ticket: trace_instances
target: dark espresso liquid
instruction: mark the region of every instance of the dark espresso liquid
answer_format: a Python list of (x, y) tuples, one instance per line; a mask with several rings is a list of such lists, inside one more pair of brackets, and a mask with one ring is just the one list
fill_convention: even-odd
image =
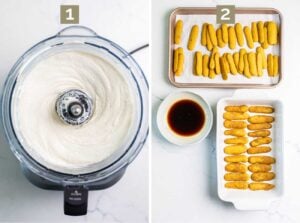
[(191, 100), (185, 99), (186, 100), (181, 100), (173, 104), (169, 110), (167, 116), (167, 120), (170, 127), (174, 132), (180, 135), (185, 136), (191, 136), (197, 133), (203, 128), (205, 121), (205, 115), (203, 110), (201, 106), (197, 103)]

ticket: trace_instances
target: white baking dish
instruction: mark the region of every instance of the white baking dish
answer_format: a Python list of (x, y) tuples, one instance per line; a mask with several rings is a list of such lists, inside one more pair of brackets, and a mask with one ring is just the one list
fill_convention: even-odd
[[(218, 189), (218, 194), (221, 200), (233, 203), (236, 209), (243, 210), (264, 210), (268, 208), (271, 202), (278, 199), (283, 196), (284, 190), (284, 185), (283, 174), (284, 172), (283, 163), (283, 106), (280, 100), (245, 99), (231, 98), (220, 99), (217, 105), (217, 124), (216, 139), (217, 167)], [(272, 171), (276, 173), (276, 178), (268, 183), (272, 183), (276, 186), (274, 189), (267, 191), (256, 191), (246, 190), (228, 189), (223, 186), (227, 182), (224, 180), (225, 168), (226, 163), (223, 158), (227, 155), (223, 151), (225, 146), (224, 139), (229, 137), (224, 135), (224, 130), (226, 129), (223, 125), (224, 120), (223, 118), (224, 108), (228, 105), (260, 105), (273, 106), (275, 109), (274, 115), (275, 121), (271, 130), (271, 137), (274, 141), (270, 144), (272, 151), (263, 155), (273, 156), (276, 160), (276, 163), (272, 165)], [(248, 141), (251, 141), (250, 136)], [(249, 176), (251, 175), (249, 171)]]

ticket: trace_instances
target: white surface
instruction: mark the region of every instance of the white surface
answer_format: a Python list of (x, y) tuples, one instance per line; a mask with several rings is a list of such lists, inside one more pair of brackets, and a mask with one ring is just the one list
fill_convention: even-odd
[[(262, 84), (269, 85), (278, 83), (279, 78), (277, 77), (271, 78), (268, 76), (267, 69), (263, 70), (263, 77), (254, 77), (250, 79), (246, 78), (244, 75), (229, 75), (228, 80), (224, 81), (221, 75), (216, 75), (215, 79), (211, 79), (207, 77), (197, 76), (193, 74), (193, 65), (194, 55), (196, 51), (200, 51), (204, 54), (210, 54), (206, 47), (205, 47), (200, 44), (200, 38), (201, 34), (202, 24), (206, 22), (214, 25), (215, 29), (219, 28), (221, 26), (216, 23), (216, 15), (180, 15), (180, 14), (176, 16), (176, 21), (180, 19), (183, 21), (183, 28), (182, 43), (177, 47), (183, 47), (185, 55), (185, 65), (183, 74), (180, 76), (175, 76), (176, 82), (181, 83), (216, 83), (221, 85), (232, 84)], [(275, 21), (279, 26), (280, 24), (279, 14), (236, 14), (236, 22), (241, 23), (242, 27), (249, 26), (251, 29), (251, 21)], [(247, 53), (252, 52), (256, 52), (256, 48), (261, 45), (257, 42), (254, 43), (254, 48), (249, 48), (246, 41), (245, 36), (243, 36), (244, 40), (244, 44), (242, 48), (236, 43), (236, 48), (232, 51), (227, 44), (222, 48), (217, 47), (221, 56), (225, 53), (232, 53), (239, 52), (240, 48), (246, 49)], [(197, 41), (198, 41), (194, 50), (193, 51), (187, 50), (187, 45), (189, 38), (191, 27), (196, 24), (199, 26), (199, 35)], [(268, 49), (264, 50), (266, 55), (270, 54), (280, 55), (279, 44), (275, 45), (269, 45)]]
[[(280, 1), (264, 0), (254, 0), (234, 1), (224, 0), (220, 1), (196, 0), (152, 0), (152, 59), (153, 63), (152, 70), (152, 105), (153, 120), (161, 100), (177, 88), (171, 86), (168, 80), (168, 21), (169, 15), (174, 8), (181, 6), (214, 6), (218, 4), (236, 4), (240, 6), (265, 7), (273, 7), (278, 9), (283, 13), (284, 33), (284, 50), (283, 55), (285, 76), (282, 83), (276, 89), (262, 90), (238, 90), (237, 95), (242, 91), (246, 95), (250, 92), (260, 91), (266, 96), (270, 95), (283, 101), (285, 109), (284, 125), (285, 145), (285, 196), (279, 201), (273, 202), (267, 211), (237, 211), (231, 203), (223, 202), (218, 198), (217, 191), (216, 159), (215, 146), (215, 124), (208, 138), (197, 145), (180, 148), (168, 143), (159, 133), (155, 124), (153, 124), (152, 155), (152, 216), (153, 223), (180, 223), (184, 222), (191, 223), (208, 222), (221, 223), (263, 223), (267, 222), (278, 223), (300, 223), (300, 183), (299, 179), (300, 159), (299, 112), (300, 77), (299, 56), (300, 47), (299, 42), (300, 32), (297, 28), (300, 18), (300, 13), (296, 6), (300, 3), (295, 0)], [(221, 98), (230, 96), (236, 91), (229, 89), (191, 89), (204, 97), (211, 104), (214, 114), (217, 101)]]
[[(148, 145), (145, 146), (135, 161), (130, 165), (121, 181), (114, 186), (104, 191), (93, 191), (89, 193), (88, 215), (81, 217), (71, 217), (63, 215), (63, 193), (59, 191), (48, 191), (37, 188), (29, 183), (22, 174), (17, 161), (10, 150), (4, 137), (3, 131), (0, 131), (0, 216), (0, 222), (109, 222), (123, 222), (134, 223), (147, 222), (148, 216)], [(90, 27), (100, 35), (110, 39), (130, 51), (148, 42), (148, 16), (147, 1), (133, 0), (124, 1), (120, 0), (104, 0), (100, 1), (92, 0), (62, 1), (31, 0), (25, 1), (14, 0), (2, 2), (0, 9), (0, 25), (1, 29), (0, 42), (0, 86), (2, 86), (7, 74), (14, 63), (29, 47), (41, 40), (55, 34), (67, 25), (59, 25), (59, 5), (68, 3), (80, 5), (80, 24)], [(140, 52), (133, 55), (148, 76), (148, 48)]]
[[(272, 202), (279, 200), (282, 196), (284, 191), (284, 187), (283, 170), (284, 172), (283, 163), (284, 158), (283, 155), (284, 147), (283, 141), (284, 137), (283, 130), (283, 105), (279, 100), (265, 99), (261, 99), (262, 96), (259, 97), (251, 95), (251, 99), (235, 97), (222, 99), (217, 103), (216, 144), (217, 167), (218, 193), (220, 199), (233, 203), (236, 208), (242, 210), (267, 210)], [(275, 121), (272, 123), (271, 134), (272, 142), (268, 145), (273, 149), (268, 153), (256, 155), (264, 155), (273, 157), (276, 159), (276, 163), (272, 165), (272, 170), (276, 175), (275, 179), (271, 181), (267, 181), (266, 183), (270, 183), (275, 185), (274, 189), (267, 191), (236, 190), (232, 189), (228, 189), (224, 187), (225, 183), (224, 176), (227, 172), (225, 169), (226, 162), (224, 161), (224, 157), (227, 156), (224, 152), (224, 148), (226, 145), (224, 141), (228, 136), (224, 135), (225, 128), (223, 124), (224, 120), (223, 115), (225, 111), (225, 106), (230, 105), (253, 105), (272, 106), (276, 111), (270, 115), (275, 117)], [(249, 149), (250, 143), (254, 138), (249, 137), (249, 143), (246, 144)], [(249, 113), (252, 116), (261, 114)], [(247, 170), (247, 173), (250, 177), (251, 172)], [(249, 163), (244, 163), (248, 166), (249, 166)], [(251, 179), (247, 182), (251, 183)], [(265, 113), (260, 115), (266, 115)], [(242, 155), (248, 155), (246, 153)]]
[[(177, 145), (182, 145), (182, 146), (199, 142), (205, 138), (209, 133), (212, 127), (213, 119), (213, 114), (211, 109), (207, 102), (203, 98), (196, 94), (182, 91), (178, 91), (171, 94), (167, 96), (161, 104), (158, 111), (156, 116), (158, 121), (156, 122), (161, 134), (169, 141)], [(188, 137), (184, 137), (180, 135), (175, 133), (170, 127), (168, 123), (168, 112), (172, 106), (174, 104), (179, 101), (184, 99), (188, 99), (194, 101), (202, 107), (203, 109), (205, 117), (205, 121), (202, 129), (196, 134)]]

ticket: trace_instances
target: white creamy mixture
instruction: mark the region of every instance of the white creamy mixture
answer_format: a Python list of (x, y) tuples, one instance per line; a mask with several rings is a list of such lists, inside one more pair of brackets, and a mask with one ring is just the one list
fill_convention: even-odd
[[(129, 85), (120, 71), (112, 64), (103, 58), (90, 54), (77, 51), (69, 51), (55, 54), (39, 62), (28, 74), (19, 76), (12, 100), (12, 118), (16, 134), (26, 150), (32, 157), (42, 164), (51, 169), (61, 172), (74, 174), (85, 173), (90, 165), (103, 161), (119, 149), (126, 143), (132, 128), (135, 114), (135, 101)], [(83, 91), (92, 98), (94, 106), (94, 111), (90, 120), (85, 124), (78, 126), (74, 126), (63, 122), (56, 113), (55, 106), (56, 101), (59, 95), (70, 89), (77, 89)]]

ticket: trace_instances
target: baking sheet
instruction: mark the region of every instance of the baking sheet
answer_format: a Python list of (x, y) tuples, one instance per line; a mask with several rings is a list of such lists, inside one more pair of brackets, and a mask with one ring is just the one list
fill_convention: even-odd
[[(283, 195), (283, 110), (282, 103), (277, 100), (255, 100), (227, 98), (229, 99), (223, 99), (218, 103), (217, 112), (217, 151), (218, 189), (219, 197), (223, 200), (232, 202), (237, 209), (248, 210), (258, 210), (267, 209), (271, 201), (272, 201)], [(248, 156), (261, 156), (263, 155), (275, 157), (276, 163), (272, 165), (272, 170), (276, 175), (275, 179), (270, 181), (264, 181), (275, 185), (274, 189), (267, 191), (251, 191), (250, 189), (244, 190), (230, 189), (223, 187), (227, 181), (224, 180), (224, 175), (228, 173), (225, 169), (226, 162), (224, 161), (224, 157), (228, 155), (224, 153), (225, 142), (224, 144), (224, 139), (234, 137), (232, 136), (225, 136), (224, 132), (227, 128), (223, 127), (224, 118), (223, 120), (224, 108), (228, 105), (253, 105), (272, 106), (275, 108), (275, 112), (271, 115), (276, 118), (272, 124), (271, 133), (272, 143), (268, 145), (272, 148), (271, 152), (259, 154), (242, 154)], [(252, 113), (248, 112), (250, 116), (257, 115), (261, 115), (258, 113)], [(249, 137), (248, 149), (249, 147), (249, 143), (255, 138)], [(246, 173), (251, 177), (251, 172), (249, 171)], [(251, 163), (246, 163), (248, 167)], [(246, 129), (247, 133), (251, 132)], [(248, 183), (252, 182), (251, 178)]]
[[(249, 79), (240, 74), (234, 75), (229, 74), (226, 81), (222, 79), (221, 75), (218, 75), (213, 79), (201, 76), (197, 76), (193, 74), (193, 64), (194, 54), (196, 51), (200, 51), (204, 54), (210, 54), (206, 47), (202, 46), (200, 42), (202, 23), (210, 23), (214, 25), (215, 29), (221, 25), (216, 23), (216, 15), (214, 14), (197, 14), (180, 14), (180, 12), (175, 15), (175, 19), (174, 24), (180, 19), (183, 20), (183, 24), (182, 41), (180, 45), (176, 45), (171, 42), (171, 51), (179, 47), (183, 47), (184, 49), (185, 60), (184, 65), (184, 71), (181, 76), (174, 76), (173, 79), (180, 87), (180, 84), (188, 84), (195, 85), (200, 83), (209, 85), (213, 84), (221, 86), (232, 85), (240, 86), (244, 84), (249, 85), (254, 85), (272, 86), (277, 84), (280, 82), (281, 70), (281, 63), (280, 61), (279, 74), (277, 77), (269, 77), (265, 68), (263, 71), (264, 73), (262, 77), (253, 77)], [(251, 22), (258, 21), (274, 21), (281, 26), (281, 19), (280, 14), (276, 14), (236, 14), (236, 23), (240, 22), (244, 28), (245, 25), (251, 27)], [(199, 41), (193, 51), (188, 51), (187, 46), (188, 40), (191, 29), (194, 24), (199, 25)], [(244, 48), (245, 48), (247, 52), (252, 51), (256, 52), (256, 47), (261, 45), (256, 41), (253, 49), (248, 48), (245, 37), (244, 35), (245, 45), (241, 47), (237, 44), (234, 50), (229, 49), (228, 44), (222, 48), (217, 47), (221, 55), (224, 53), (230, 53), (239, 52), (240, 48)], [(272, 46), (270, 45), (265, 51), (266, 55), (270, 53), (278, 55), (281, 55), (281, 48), (279, 44)], [(169, 59), (173, 62), (173, 57)], [(172, 70), (170, 75), (174, 75)], [(187, 85), (183, 86), (186, 87), (190, 87)], [(228, 24), (229, 26), (234, 24)], [(172, 30), (174, 31), (174, 25)], [(173, 53), (169, 54), (173, 56)]]

